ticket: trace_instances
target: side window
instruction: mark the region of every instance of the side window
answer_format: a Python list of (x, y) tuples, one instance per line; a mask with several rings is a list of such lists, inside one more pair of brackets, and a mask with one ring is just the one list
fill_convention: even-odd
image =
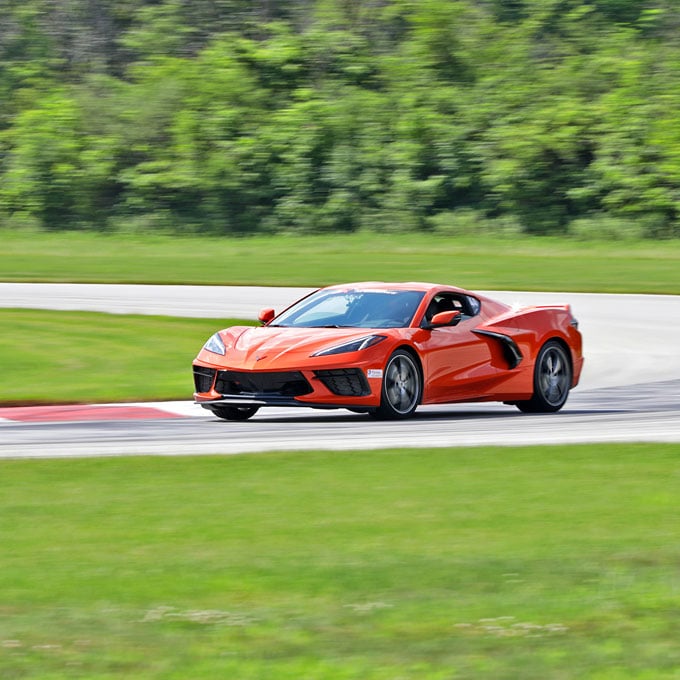
[(465, 312), (471, 316), (474, 316), (480, 313), (481, 309), (481, 305), (480, 301), (472, 296), (464, 296), (467, 304), (468, 310), (469, 311)]
[(469, 317), (477, 315), (480, 311), (481, 305), (478, 299), (471, 296), (452, 293), (440, 293), (433, 298), (428, 307), (425, 314), (425, 319), (428, 323), (435, 314), (445, 311), (460, 311), (463, 317)]

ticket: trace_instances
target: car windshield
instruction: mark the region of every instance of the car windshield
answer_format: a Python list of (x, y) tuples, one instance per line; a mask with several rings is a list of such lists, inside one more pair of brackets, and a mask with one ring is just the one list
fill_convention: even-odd
[(346, 290), (326, 289), (317, 292), (294, 305), (274, 320), (272, 326), (297, 327), (347, 327), (370, 328), (396, 328), (409, 326), (418, 307), (424, 296), (424, 292), (405, 290), (362, 290), (350, 289)]

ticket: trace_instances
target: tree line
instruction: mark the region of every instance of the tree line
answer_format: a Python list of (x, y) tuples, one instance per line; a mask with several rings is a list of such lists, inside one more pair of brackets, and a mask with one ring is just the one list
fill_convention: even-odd
[(0, 0), (0, 226), (43, 229), (155, 230), (180, 233), (243, 234), (277, 232), (432, 231), (455, 234), (503, 231), (584, 236), (669, 238), (680, 236), (680, 10), (672, 0)]

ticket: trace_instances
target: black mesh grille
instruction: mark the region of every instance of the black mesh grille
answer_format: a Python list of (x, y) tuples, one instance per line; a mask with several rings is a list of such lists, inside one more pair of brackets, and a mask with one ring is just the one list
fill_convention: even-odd
[(194, 365), (193, 370), (195, 388), (196, 392), (202, 393), (209, 392), (212, 386), (216, 371), (216, 370)]
[(219, 371), (215, 385), (216, 391), (224, 395), (244, 394), (293, 397), (308, 394), (313, 391), (310, 385), (300, 372), (253, 372)]
[(363, 373), (360, 369), (335, 369), (331, 370), (321, 370), (315, 371), (316, 377), (320, 379), (329, 391), (339, 396), (364, 396), (370, 394), (370, 389)]

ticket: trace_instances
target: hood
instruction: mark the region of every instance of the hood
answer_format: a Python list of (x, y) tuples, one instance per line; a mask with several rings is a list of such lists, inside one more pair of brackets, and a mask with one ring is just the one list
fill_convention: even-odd
[(255, 370), (284, 370), (303, 367), (313, 353), (347, 341), (364, 337), (379, 332), (371, 329), (359, 328), (338, 329), (316, 328), (297, 328), (266, 326), (262, 327), (240, 327), (228, 329), (220, 333), (225, 344), (227, 354), (223, 357), (201, 351), (201, 358), (209, 361), (214, 364), (219, 363), (234, 369)]

